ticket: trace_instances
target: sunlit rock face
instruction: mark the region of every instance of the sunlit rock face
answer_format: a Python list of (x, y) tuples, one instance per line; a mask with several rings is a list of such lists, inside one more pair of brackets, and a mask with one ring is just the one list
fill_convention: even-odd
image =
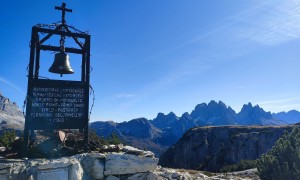
[(23, 114), (20, 110), (20, 109), (15, 102), (11, 102), (8, 98), (4, 97), (0, 92), (0, 130), (5, 129), (10, 129), (23, 130), (24, 126), (24, 118)]
[(276, 141), (283, 135), (285, 131), (291, 131), (293, 126), (219, 126), (209, 126), (205, 127), (200, 127), (194, 128), (185, 133), (183, 137), (173, 146), (172, 146), (164, 153), (160, 157), (159, 164), (165, 167), (205, 170), (216, 172), (226, 165), (235, 164), (241, 161), (242, 159), (247, 160), (255, 160), (272, 148)]

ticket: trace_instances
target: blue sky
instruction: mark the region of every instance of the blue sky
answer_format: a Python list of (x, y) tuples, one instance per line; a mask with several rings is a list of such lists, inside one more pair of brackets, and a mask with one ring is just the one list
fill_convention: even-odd
[[(88, 30), (92, 37), (91, 59), (93, 68), (91, 76), (91, 82), (96, 94), (95, 105), (92, 114), (91, 121), (102, 120), (127, 121), (139, 117), (154, 118), (158, 112), (168, 113), (172, 111), (179, 116), (185, 112), (191, 112), (198, 103), (221, 100), (238, 112), (245, 103), (251, 102), (259, 105), (268, 111), (276, 112), (294, 109), (300, 110), (300, 2), (295, 0), (268, 0), (264, 1), (256, 0), (247, 1), (233, 0), (228, 1), (170, 0), (104, 0), (74, 1), (66, 0), (67, 6), (73, 9), (73, 13), (67, 13), (67, 23), (83, 31)], [(60, 20), (60, 12), (54, 10), (54, 5), (60, 5), (62, 1), (17, 0), (1, 2), (0, 20), (1, 26), (0, 30), (2, 37), (0, 43), (1, 51), (0, 92), (22, 106), (27, 88), (27, 73), (26, 69), (29, 58), (29, 46), (31, 27), (37, 23), (49, 24)], [(58, 78), (46, 72), (53, 61), (54, 53), (44, 52), (42, 56), (42, 75)], [(70, 54), (71, 64), (75, 71), (79, 73), (79, 57)], [(77, 78), (78, 74), (68, 75), (64, 78)]]

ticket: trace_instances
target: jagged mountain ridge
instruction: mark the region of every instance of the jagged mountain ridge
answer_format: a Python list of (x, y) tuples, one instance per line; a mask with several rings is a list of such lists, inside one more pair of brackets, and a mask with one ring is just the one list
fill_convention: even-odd
[(236, 115), (235, 111), (229, 106), (228, 108), (221, 100), (219, 103), (212, 101), (208, 104), (204, 103), (197, 105), (190, 115), (192, 118), (197, 120), (199, 125), (223, 125), (236, 124), (235, 121)]
[(0, 130), (6, 129), (10, 129), (23, 130), (24, 124), (24, 117), (20, 109), (15, 102), (11, 102), (10, 99), (4, 96), (0, 93)]
[[(94, 122), (89, 125), (95, 130), (99, 136), (107, 136), (113, 132), (117, 134), (129, 143), (139, 144), (137, 142), (147, 141), (150, 142), (138, 147), (139, 148), (151, 149), (153, 151), (158, 155), (166, 148), (177, 142), (185, 132), (191, 128), (198, 126), (204, 126), (211, 125), (215, 126), (228, 125), (280, 125), (287, 124), (282, 121), (274, 118), (270, 112), (266, 112), (257, 105), (253, 107), (251, 103), (243, 106), (241, 112), (237, 113), (229, 106), (222, 102), (211, 101), (208, 104), (204, 103), (197, 105), (190, 115), (187, 111), (180, 117), (176, 116), (172, 111), (168, 114), (158, 113), (157, 117), (152, 120), (149, 120), (145, 118), (132, 119), (131, 121), (118, 123), (107, 122)], [(156, 147), (160, 147), (156, 151)], [(101, 123), (101, 129), (99, 127)]]
[(274, 118), (279, 119), (289, 124), (295, 124), (300, 122), (300, 112), (296, 110), (291, 110), (287, 112), (272, 113), (272, 115)]
[(281, 120), (277, 119), (272, 116), (271, 112), (267, 112), (265, 111), (257, 105), (253, 107), (251, 103), (246, 104), (248, 105), (243, 105), (242, 109), (241, 110), (237, 115), (236, 120), (237, 124), (242, 125), (282, 125), (287, 124), (287, 123)]

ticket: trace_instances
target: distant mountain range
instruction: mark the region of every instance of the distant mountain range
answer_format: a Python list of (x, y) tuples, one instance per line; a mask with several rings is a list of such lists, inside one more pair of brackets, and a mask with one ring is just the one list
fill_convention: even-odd
[[(90, 127), (95, 130), (98, 135), (107, 137), (113, 133), (115, 133), (124, 139), (127, 143), (142, 149), (150, 150), (159, 155), (167, 149), (171, 145), (177, 142), (188, 129), (197, 126), (209, 126), (232, 125), (277, 125), (292, 124), (300, 122), (300, 112), (294, 110), (287, 112), (273, 113), (267, 112), (262, 109), (258, 105), (254, 106), (250, 103), (244, 105), (239, 113), (236, 113), (233, 109), (222, 102), (211, 101), (207, 105), (206, 103), (198, 104), (191, 113), (186, 112), (180, 117), (176, 116), (172, 111), (168, 114), (158, 113), (157, 117), (152, 120), (149, 120), (145, 118), (138, 118), (126, 122), (116, 123), (112, 121), (100, 121), (90, 123)], [(0, 94), (0, 130), (7, 129), (12, 129), (23, 130), (24, 126), (24, 117), (16, 103), (12, 102), (7, 98)]]
[(289, 124), (295, 124), (300, 122), (300, 112), (296, 110), (290, 110), (292, 111), (285, 112), (273, 113), (272, 116), (277, 119), (279, 119)]
[(209, 104), (204, 103), (197, 105), (191, 113), (186, 112), (180, 117), (177, 116), (172, 112), (166, 115), (162, 113), (158, 113), (157, 117), (152, 120), (149, 120), (145, 118), (132, 119), (131, 121), (119, 123), (111, 122), (104, 122), (100, 121), (91, 123), (90, 127), (95, 130), (98, 135), (103, 136), (107, 136), (113, 133), (115, 133), (124, 139), (127, 143), (132, 144), (140, 148), (150, 150), (159, 155), (168, 147), (177, 142), (186, 131), (193, 127), (200, 126), (210, 126), (233, 125), (279, 125), (292, 124), (300, 121), (300, 112), (296, 113), (294, 111), (286, 113), (271, 114), (271, 112), (267, 112), (262, 109), (258, 105), (254, 106), (250, 103), (244, 105), (239, 113), (236, 113), (230, 106), (226, 106), (222, 101), (217, 102), (212, 100)]

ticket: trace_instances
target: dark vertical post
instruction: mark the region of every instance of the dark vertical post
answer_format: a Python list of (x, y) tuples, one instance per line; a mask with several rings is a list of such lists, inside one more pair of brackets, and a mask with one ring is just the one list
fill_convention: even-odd
[[(85, 70), (86, 66), (86, 50), (85, 52), (86, 48), (83, 49), (82, 58), (82, 67), (81, 65), (82, 69), (81, 80), (84, 84), (86, 81), (85, 77), (86, 75), (86, 68)], [(83, 45), (86, 46), (86, 45), (87, 44)]]
[(30, 116), (32, 105), (30, 97), (32, 97), (32, 88), (31, 84), (33, 79), (33, 73), (34, 65), (35, 53), (37, 34), (37, 32), (35, 27), (32, 27), (31, 41), (30, 46), (30, 59), (29, 63), (28, 82), (27, 95), (26, 100), (27, 98), (26, 113), (25, 121), (24, 134), (23, 155), (24, 157), (27, 153), (28, 147), (28, 139), (30, 127), (29, 126), (30, 120), (31, 122)]
[(85, 151), (89, 150), (88, 149), (88, 137), (89, 129), (88, 131), (89, 115), (89, 97), (90, 79), (90, 35), (87, 35), (85, 42), (86, 42), (85, 52), (86, 52), (85, 56), (86, 62), (86, 69), (85, 67), (86, 74), (85, 78), (86, 78), (85, 88), (86, 98), (86, 111), (88, 114), (86, 116), (86, 120), (84, 124), (84, 135)]
[(38, 79), (39, 75), (40, 61), (40, 47), (38, 34), (37, 33), (36, 42), (36, 46), (35, 51), (36, 49), (36, 56), (35, 60), (36, 58), (35, 65), (34, 78), (37, 79)]
[[(40, 50), (39, 37), (38, 32), (39, 31), (35, 30), (36, 34), (35, 35), (35, 64), (34, 77), (32, 77), (36, 80), (37, 80), (39, 76), (40, 62)], [(30, 142), (29, 146), (34, 143), (35, 137), (34, 128), (33, 130), (30, 126), (29, 128), (31, 128), (30, 131), (30, 137), (29, 135)], [(30, 98), (32, 95), (31, 93), (31, 95)]]

